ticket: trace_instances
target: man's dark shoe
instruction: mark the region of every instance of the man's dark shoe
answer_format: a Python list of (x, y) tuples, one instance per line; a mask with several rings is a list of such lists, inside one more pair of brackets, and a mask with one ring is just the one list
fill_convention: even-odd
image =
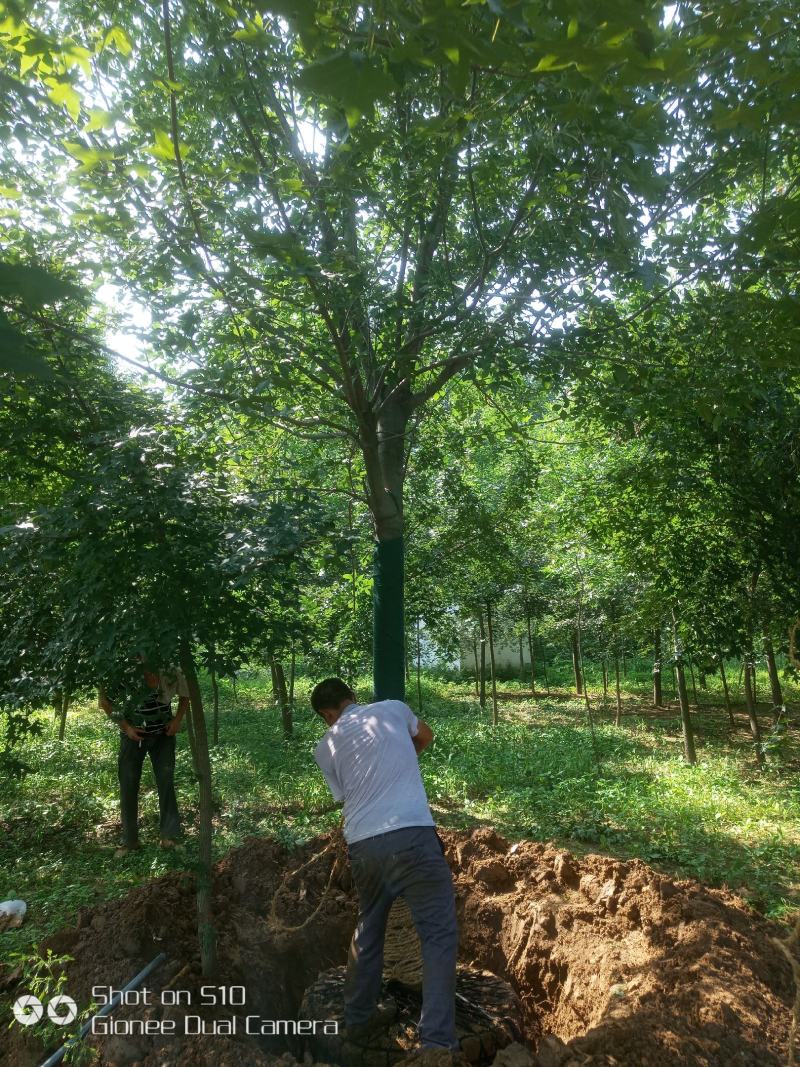
[(364, 1042), (380, 1031), (389, 1028), (397, 1019), (398, 1011), (396, 1002), (390, 1000), (377, 1006), (374, 1012), (366, 1021), (345, 1027), (345, 1039), (357, 1043)]

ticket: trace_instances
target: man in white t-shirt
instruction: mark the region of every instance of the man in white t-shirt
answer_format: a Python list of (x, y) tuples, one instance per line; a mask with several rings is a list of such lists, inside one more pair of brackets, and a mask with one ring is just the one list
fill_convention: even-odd
[(359, 900), (359, 918), (350, 948), (345, 994), (345, 1023), (349, 1038), (357, 1041), (393, 1021), (393, 1012), (376, 1008), (383, 967), (384, 936), (389, 909), (396, 896), (404, 896), (420, 938), (423, 958), (423, 1008), (418, 1028), (423, 1047), (458, 1048), (455, 1032), (455, 990), (457, 931), (452, 878), (427, 800), (416, 758), (434, 739), (429, 726), (417, 718), (409, 706), (400, 700), (385, 700), (359, 706), (352, 690), (339, 678), (321, 681), (311, 693), (311, 705), (329, 727), (313, 753), (335, 800), (344, 802), (344, 832)]

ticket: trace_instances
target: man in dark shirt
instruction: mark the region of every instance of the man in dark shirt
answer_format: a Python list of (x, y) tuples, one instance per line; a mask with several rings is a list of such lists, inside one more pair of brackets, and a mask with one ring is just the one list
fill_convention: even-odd
[[(120, 731), (118, 766), (122, 828), (122, 845), (114, 855), (120, 858), (139, 848), (138, 829), (138, 797), (143, 764), (146, 755), (150, 756), (159, 797), (160, 821), (160, 838), (162, 847), (175, 847), (181, 837), (181, 825), (174, 785), (176, 736), (189, 705), (189, 691), (183, 674), (175, 668), (154, 673), (144, 670), (142, 690), (136, 703), (138, 707), (124, 717), (117, 713), (104, 690), (99, 691), (98, 704), (107, 716), (118, 724)], [(171, 703), (176, 694), (178, 698), (177, 714), (173, 717)]]

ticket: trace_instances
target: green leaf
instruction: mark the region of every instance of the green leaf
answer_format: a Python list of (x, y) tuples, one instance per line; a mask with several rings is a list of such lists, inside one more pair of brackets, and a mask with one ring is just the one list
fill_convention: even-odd
[(534, 69), (535, 72), (556, 70), (560, 70), (564, 69), (570, 65), (570, 61), (563, 61), (558, 55), (550, 53), (542, 57), (537, 65)]
[(57, 105), (64, 107), (70, 115), (73, 121), (77, 121), (80, 113), (81, 99), (79, 95), (73, 87), (68, 82), (60, 82), (53, 86), (48, 94), (49, 98)]
[(118, 26), (113, 26), (106, 34), (101, 47), (101, 51), (111, 45), (120, 53), (127, 56), (132, 50), (132, 43), (124, 30)]
[(376, 100), (389, 96), (397, 87), (395, 81), (377, 62), (360, 53), (340, 53), (304, 67), (298, 79), (300, 85), (308, 91), (333, 100), (341, 104), (345, 110), (353, 113), (372, 114)]
[(579, 29), (579, 24), (577, 18), (574, 17), (570, 19), (567, 30), (567, 36), (569, 40), (577, 36)]
[(84, 295), (78, 287), (39, 267), (0, 262), (0, 295), (19, 297), (30, 307), (39, 307), (69, 297), (78, 297)]
[(84, 132), (88, 133), (103, 129), (113, 128), (114, 120), (112, 112), (101, 109), (90, 109), (89, 112), (90, 119), (88, 124), (84, 128)]
[(145, 151), (157, 157), (166, 161), (175, 162), (175, 153), (173, 143), (169, 133), (161, 129), (156, 129), (154, 132), (155, 140), (154, 144), (145, 147)]
[(81, 171), (88, 172), (102, 162), (111, 160), (115, 158), (115, 154), (112, 150), (89, 148), (77, 143), (64, 141), (63, 144), (68, 153), (82, 164)]
[(22, 54), (20, 58), (20, 77), (24, 76), (27, 72), (29, 70), (38, 64), (40, 57), (39, 55), (31, 54)]
[(18, 199), (23, 195), (20, 191), (12, 187), (4, 185), (0, 185), (0, 198), (10, 199), (14, 200)]

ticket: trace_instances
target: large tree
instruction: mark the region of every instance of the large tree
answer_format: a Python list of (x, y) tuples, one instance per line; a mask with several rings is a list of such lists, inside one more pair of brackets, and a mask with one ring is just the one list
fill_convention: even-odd
[[(4, 83), (19, 110), (5, 125), (15, 152), (3, 175), (11, 195), (36, 194), (29, 210), (49, 220), (62, 211), (76, 234), (74, 257), (94, 258), (102, 275), (145, 299), (154, 317), (149, 338), (169, 364), (161, 366), (209, 415), (231, 405), (298, 434), (329, 437), (359, 452), (375, 535), (374, 666), (376, 696), (403, 695), (404, 486), (409, 428), (454, 375), (479, 367), (498, 375), (535, 357), (542, 332), (616, 277), (644, 274), (658, 290), (658, 270), (645, 255), (642, 239), (700, 196), (720, 196), (740, 174), (762, 164), (761, 119), (769, 111), (773, 130), (781, 124), (779, 84), (784, 57), (778, 31), (792, 12), (779, 3), (681, 5), (668, 25), (659, 3), (456, 5), (446, 0), (366, 6), (334, 0), (276, 0), (260, 5), (223, 0), (128, 8), (73, 0), (57, 6), (35, 2), (0, 25)], [(702, 240), (675, 231), (671, 247), (689, 273), (710, 257)], [(739, 125), (720, 122), (735, 103), (752, 109)], [(75, 168), (63, 186), (67, 156)]]

